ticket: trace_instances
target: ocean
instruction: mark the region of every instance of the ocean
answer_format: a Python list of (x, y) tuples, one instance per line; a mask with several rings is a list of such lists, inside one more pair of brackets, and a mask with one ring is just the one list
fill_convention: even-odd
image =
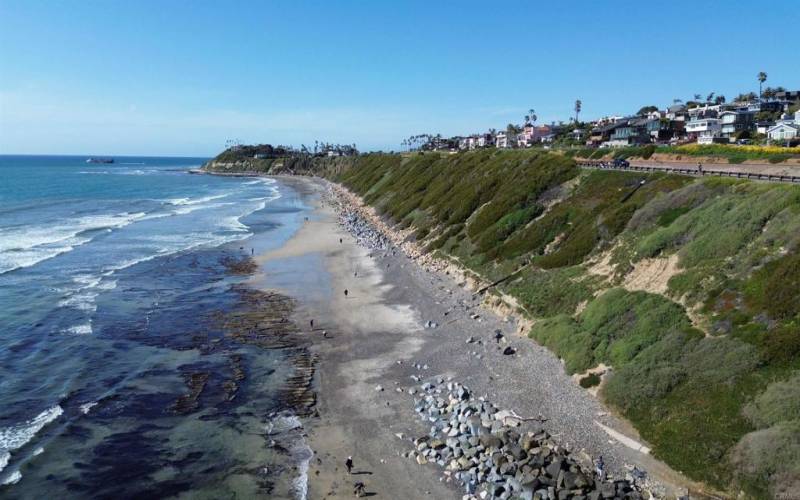
[(279, 247), (297, 230), (307, 208), (291, 188), (273, 179), (188, 174), (206, 160), (201, 158), (117, 157), (114, 164), (87, 164), (83, 156), (0, 156), (0, 498), (190, 498), (304, 497), (304, 471), (311, 453), (303, 444), (300, 422), (287, 400), (285, 384), (306, 352), (289, 342), (268, 342), (272, 330), (258, 333), (259, 328), (287, 328), (277, 316), (291, 313), (291, 299), (257, 293), (246, 286), (251, 254)]

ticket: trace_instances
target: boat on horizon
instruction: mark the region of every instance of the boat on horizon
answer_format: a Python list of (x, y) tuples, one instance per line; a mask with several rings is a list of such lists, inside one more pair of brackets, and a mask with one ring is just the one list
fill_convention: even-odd
[(86, 160), (86, 163), (97, 164), (110, 164), (114, 163), (114, 159), (112, 158), (99, 158), (91, 157)]

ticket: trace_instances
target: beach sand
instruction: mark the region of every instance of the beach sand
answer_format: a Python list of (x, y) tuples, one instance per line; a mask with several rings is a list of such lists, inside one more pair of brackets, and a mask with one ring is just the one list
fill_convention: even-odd
[[(353, 483), (364, 481), (367, 491), (381, 498), (461, 498), (463, 492), (458, 486), (441, 481), (442, 469), (433, 464), (422, 465), (399, 455), (412, 449), (411, 440), (427, 433), (429, 427), (415, 414), (413, 397), (405, 391), (418, 384), (410, 376), (453, 378), (500, 406), (523, 416), (543, 416), (545, 428), (563, 445), (588, 459), (602, 455), (610, 473), (624, 474), (625, 466), (637, 465), (662, 484), (671, 498), (698, 486), (649, 455), (633, 448), (646, 446), (626, 422), (618, 418), (565, 373), (559, 359), (537, 343), (517, 335), (515, 321), (499, 317), (481, 307), (479, 298), (450, 276), (425, 270), (398, 250), (395, 255), (365, 249), (339, 224), (333, 207), (323, 201), (329, 185), (324, 180), (308, 178), (280, 178), (299, 192), (305, 203), (312, 207), (302, 228), (282, 247), (257, 256), (261, 271), (252, 279), (253, 286), (278, 290), (298, 300), (294, 318), (305, 331), (319, 360), (315, 377), (318, 417), (307, 421), (308, 444), (315, 452), (308, 469), (308, 499), (353, 497)], [(343, 464), (348, 456), (354, 457), (354, 475), (348, 475)], [(494, 330), (501, 330), (508, 342), (500, 344), (494, 340)], [(508, 344), (517, 349), (517, 355), (504, 356), (501, 351)], [(428, 320), (438, 322), (438, 328), (423, 328)], [(470, 336), (482, 343), (465, 343)], [(314, 318), (314, 330), (308, 324)]]

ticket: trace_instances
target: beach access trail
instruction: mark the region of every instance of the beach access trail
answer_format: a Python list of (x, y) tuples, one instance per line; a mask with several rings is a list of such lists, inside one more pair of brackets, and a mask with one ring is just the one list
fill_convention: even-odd
[[(307, 421), (308, 443), (315, 453), (308, 468), (308, 498), (352, 498), (354, 482), (363, 481), (376, 498), (462, 498), (464, 489), (441, 480), (443, 470), (434, 464), (421, 465), (400, 455), (413, 449), (412, 439), (427, 434), (430, 424), (420, 420), (414, 410), (414, 397), (407, 390), (420, 384), (412, 376), (426, 380), (442, 376), (467, 385), (477, 394), (486, 395), (492, 402), (519, 415), (540, 419), (548, 433), (591, 466), (591, 459), (602, 455), (608, 471), (623, 478), (627, 465), (643, 468), (670, 498), (687, 492), (687, 487), (700, 488), (647, 453), (648, 447), (626, 422), (614, 416), (598, 400), (566, 374), (558, 357), (531, 340), (518, 335), (514, 318), (502, 318), (483, 308), (479, 297), (445, 273), (428, 271), (397, 249), (375, 250), (359, 246), (354, 236), (338, 223), (329, 183), (319, 178), (279, 177), (280, 181), (298, 191), (309, 208), (302, 228), (282, 247), (255, 257), (262, 270), (253, 279), (253, 285), (280, 290), (298, 301), (294, 319), (308, 337), (319, 360), (315, 382), (319, 417)], [(348, 475), (343, 463), (348, 456), (354, 457), (354, 475)], [(517, 350), (512, 356), (502, 354), (507, 345)], [(500, 342), (495, 338), (498, 329), (503, 336)]]

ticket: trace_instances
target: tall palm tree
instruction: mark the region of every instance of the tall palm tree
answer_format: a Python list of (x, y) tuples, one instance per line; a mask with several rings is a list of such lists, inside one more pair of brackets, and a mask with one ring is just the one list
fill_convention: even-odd
[(757, 77), (759, 82), (759, 98), (761, 98), (762, 94), (762, 87), (763, 83), (767, 80), (767, 74), (763, 71), (758, 73)]
[(699, 94), (694, 94), (694, 96), (693, 96), (695, 101), (700, 101), (701, 97), (701, 95)]
[(529, 109), (528, 114), (529, 112), (529, 119), (534, 125), (537, 118), (537, 117), (534, 109)]
[(575, 113), (575, 121), (577, 124), (578, 120), (579, 114), (581, 112), (582, 106), (582, 101), (579, 99), (575, 101), (574, 109)]

